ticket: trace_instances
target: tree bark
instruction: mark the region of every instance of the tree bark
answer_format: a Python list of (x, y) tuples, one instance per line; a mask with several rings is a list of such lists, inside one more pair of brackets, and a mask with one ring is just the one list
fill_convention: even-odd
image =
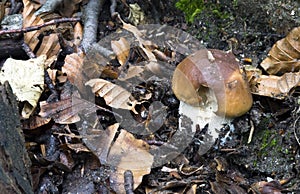
[(17, 102), (7, 81), (2, 85), (0, 85), (0, 193), (10, 194), (14, 193), (15, 194), (33, 194), (32, 184), (32, 180), (30, 170), (31, 163), (27, 152), (24, 143), (25, 142), (22, 131), (20, 127), (20, 123)]

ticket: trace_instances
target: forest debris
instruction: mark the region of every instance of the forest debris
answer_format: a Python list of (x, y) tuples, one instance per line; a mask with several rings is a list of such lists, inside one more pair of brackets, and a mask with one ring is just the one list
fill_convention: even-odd
[(125, 22), (119, 17), (119, 19), (122, 23), (123, 25), (123, 29), (124, 29), (132, 33), (135, 37), (139, 44), (139, 46), (144, 52), (148, 58), (148, 61), (152, 62), (156, 62), (157, 61), (155, 56), (148, 47), (145, 46), (148, 45), (154, 45), (151, 41), (147, 41), (143, 39), (143, 33), (136, 27), (132, 25)]
[(6, 82), (2, 85), (0, 85), (0, 115), (1, 119), (0, 132), (1, 151), (0, 158), (0, 170), (1, 174), (0, 179), (0, 187), (1, 193), (9, 194), (12, 193), (23, 193), (32, 194), (34, 193), (32, 185), (32, 175), (30, 170), (31, 162), (24, 144), (25, 142), (23, 131), (20, 127), (20, 121), (18, 109), (18, 105), (10, 87), (8, 82)]
[(78, 4), (83, 0), (47, 0), (42, 6), (42, 7), (35, 12), (35, 15), (39, 15), (46, 12), (52, 12), (56, 11), (60, 13), (62, 16), (67, 17), (71, 17), (74, 12), (75, 9), (76, 11)]
[(97, 38), (98, 21), (98, 17), (102, 8), (102, 6), (104, 2), (104, 0), (89, 0), (88, 4), (87, 5), (84, 10), (85, 19), (84, 20), (84, 24), (83, 37), (81, 45), (83, 46), (85, 52), (87, 52), (90, 48), (91, 45), (96, 42)]
[(128, 18), (128, 20), (136, 26), (140, 24), (144, 24), (145, 22), (145, 15), (143, 11), (140, 6), (136, 3), (132, 4), (129, 4), (129, 8), (130, 10)]
[(97, 95), (104, 98), (104, 99), (108, 106), (119, 109), (125, 109), (133, 111), (136, 114), (138, 114), (135, 109), (135, 105), (137, 104), (137, 101), (133, 99), (130, 92), (129, 92), (120, 86), (117, 85), (103, 79), (90, 79), (85, 85), (92, 87), (92, 91)]
[(272, 98), (283, 99), (289, 95), (293, 94), (293, 89), (298, 86), (300, 86), (300, 72), (290, 73), (286, 73), (281, 76), (269, 75), (262, 75), (262, 72), (258, 69), (251, 66), (246, 66), (246, 72), (248, 79), (251, 91), (254, 94), (272, 97)]
[(84, 74), (83, 67), (82, 68), (85, 55), (83, 52), (78, 52), (80, 53), (73, 53), (69, 55), (67, 55), (65, 59), (65, 63), (63, 67), (62, 68), (62, 72), (67, 74), (68, 79), (71, 83), (77, 87), (81, 94), (86, 94), (86, 86), (84, 85), (88, 80), (87, 76)]
[(27, 129), (30, 130), (35, 129), (44, 125), (50, 122), (51, 118), (43, 118), (39, 116), (30, 116), (29, 119), (27, 119), (23, 121), (22, 122), (22, 127), (23, 129)]
[(116, 41), (112, 40), (111, 43), (112, 50), (113, 50), (116, 55), (118, 60), (122, 67), (125, 64), (128, 58), (130, 50), (130, 44), (125, 38), (121, 37), (120, 39)]
[(69, 124), (78, 122), (80, 119), (79, 115), (78, 117), (78, 112), (80, 111), (74, 111), (73, 102), (72, 103), (72, 98), (68, 98), (68, 99), (61, 100), (57, 102), (52, 103), (48, 103), (45, 101), (40, 102), (40, 106), (41, 110), (39, 114), (41, 117), (46, 118), (53, 118), (56, 123), (65, 124)]
[(288, 72), (292, 72), (299, 71), (300, 69), (300, 27), (295, 27), (297, 28), (292, 29), (286, 37), (276, 42), (273, 46), (271, 50), (270, 50), (267, 58), (263, 60), (261, 64), (260, 64), (263, 68), (265, 70), (270, 74), (282, 74)]
[(110, 126), (105, 130), (90, 129), (85, 133), (84, 134), (81, 130), (80, 133), (83, 138), (84, 143), (85, 143), (90, 150), (99, 158), (101, 164), (109, 164), (107, 160), (108, 155), (111, 145), (119, 127), (119, 123), (117, 123)]
[(14, 93), (17, 97), (19, 101), (27, 102), (24, 107), (22, 111), (22, 115), (24, 118), (28, 118), (36, 106), (41, 94), (44, 89), (44, 64), (47, 56), (43, 55), (34, 59), (30, 59), (25, 61), (12, 59), (13, 58), (8, 58), (5, 62), (1, 70), (0, 75), (0, 82), (3, 83), (6, 79), (10, 84)]
[[(27, 0), (23, 0), (24, 7), (23, 16), (23, 25), (24, 29), (21, 29), (20, 32), (28, 32), (24, 34), (24, 42), (28, 44), (32, 51), (37, 51), (38, 55), (42, 54), (46, 54), (48, 58), (49, 58), (57, 54), (60, 48), (58, 38), (56, 33), (51, 33), (49, 37), (46, 34), (41, 37), (40, 36), (43, 32), (53, 30), (59, 31), (63, 34), (73, 34), (73, 28), (70, 23), (56, 26), (54, 30), (53, 27), (44, 28), (40, 30), (37, 30), (48, 25), (56, 25), (59, 23), (63, 23), (67, 21), (78, 21), (78, 18), (74, 20), (74, 18), (62, 18), (56, 13), (48, 13), (48, 12), (37, 15), (35, 13), (36, 9), (36, 3), (32, 1)], [(28, 31), (24, 30), (27, 26), (30, 30)]]
[(107, 159), (109, 163), (113, 168), (110, 174), (110, 184), (113, 189), (116, 193), (125, 193), (124, 184), (124, 172), (129, 169), (132, 172), (134, 181), (134, 189), (138, 188), (137, 187), (142, 181), (143, 176), (150, 173), (154, 157), (149, 153), (149, 145), (142, 140), (137, 139), (130, 133), (122, 129), (118, 137), (114, 143), (111, 148)]
[(283, 190), (283, 188), (280, 183), (279, 181), (274, 180), (269, 182), (263, 181), (257, 182), (252, 184), (250, 189), (253, 193), (258, 194), (266, 194), (270, 193), (277, 194), (281, 194), (281, 190)]

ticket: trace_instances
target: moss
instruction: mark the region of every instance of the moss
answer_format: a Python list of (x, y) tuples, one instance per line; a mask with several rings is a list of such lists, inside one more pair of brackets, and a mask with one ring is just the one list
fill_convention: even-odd
[[(229, 13), (222, 10), (221, 4), (217, 4), (212, 2), (205, 2), (202, 0), (178, 0), (175, 5), (178, 9), (184, 12), (186, 21), (189, 23), (193, 23), (195, 18), (201, 13), (205, 10), (205, 12), (206, 10), (208, 15), (213, 15), (218, 18), (222, 19), (226, 19), (230, 17)], [(232, 2), (235, 3), (235, 1)]]
[(197, 15), (202, 12), (205, 7), (204, 5), (204, 1), (202, 0), (179, 0), (175, 5), (178, 9), (184, 12), (186, 21), (190, 23), (192, 23)]

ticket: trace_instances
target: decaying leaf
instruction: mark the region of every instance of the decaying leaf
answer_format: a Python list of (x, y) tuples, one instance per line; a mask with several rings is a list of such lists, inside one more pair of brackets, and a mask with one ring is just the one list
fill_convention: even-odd
[(132, 171), (134, 180), (134, 190), (142, 181), (143, 176), (150, 173), (154, 157), (149, 153), (149, 145), (142, 140), (137, 139), (130, 133), (124, 130), (121, 130), (120, 134), (112, 146), (109, 152), (107, 160), (112, 167), (111, 169), (113, 169), (110, 174), (110, 184), (113, 189), (116, 193), (125, 193), (124, 184), (124, 171), (128, 170)]
[(79, 134), (80, 133), (84, 142), (87, 146), (99, 159), (101, 164), (110, 166), (110, 185), (116, 193), (125, 193), (124, 186), (124, 172), (128, 170), (132, 171), (134, 179), (134, 189), (141, 183), (143, 176), (150, 173), (151, 168), (153, 161), (153, 156), (149, 152), (149, 146), (145, 141), (136, 139), (133, 135), (125, 130), (121, 130), (117, 137), (116, 136), (119, 127), (119, 123), (115, 123), (107, 128), (106, 130), (92, 129), (87, 129), (79, 130)]
[(270, 74), (282, 74), (286, 72), (292, 72), (299, 71), (300, 69), (300, 27), (296, 27), (284, 38), (278, 41), (274, 44), (272, 48), (269, 52), (268, 57), (262, 61), (261, 66)]
[[(53, 30), (53, 27), (49, 26), (36, 31), (28, 32), (24, 34), (24, 42), (28, 44), (32, 51), (37, 51), (37, 55), (45, 54), (49, 58), (55, 55), (59, 52), (60, 46), (58, 41), (58, 37), (56, 33), (53, 33), (48, 36), (44, 36), (41, 40), (40, 35), (46, 31)], [(35, 12), (41, 5), (33, 1), (23, 0), (24, 8), (23, 13), (22, 11), (23, 17), (23, 27), (29, 27), (33, 26), (40, 25), (51, 20), (60, 18), (62, 17), (55, 13), (43, 13), (36, 16)], [(73, 27), (69, 23), (65, 23), (59, 25), (55, 27), (55, 30), (59, 30), (62, 34), (66, 33), (67, 34), (73, 34)]]
[(271, 75), (267, 76), (266, 75), (262, 75), (257, 79), (254, 81), (256, 82), (255, 86), (251, 88), (253, 94), (257, 94), (276, 98), (281, 99), (290, 95), (294, 88), (300, 85), (300, 72), (296, 72), (298, 73), (285, 73), (284, 75), (280, 76), (275, 76)]
[(10, 84), (15, 95), (17, 96), (18, 100), (23, 102), (25, 101), (27, 102), (24, 107), (22, 113), (23, 118), (28, 118), (36, 106), (41, 94), (44, 89), (44, 66), (47, 56), (43, 55), (39, 57), (34, 59), (30, 59), (25, 61), (12, 59), (12, 58), (7, 59), (2, 68), (0, 74), (0, 82), (3, 83), (7, 80)]
[(119, 109), (125, 109), (130, 110), (137, 114), (135, 110), (135, 106), (137, 102), (133, 98), (129, 92), (123, 88), (117, 85), (103, 79), (90, 79), (85, 85), (92, 87), (92, 91), (97, 95), (104, 98), (104, 99), (108, 106)]
[(34, 117), (30, 117), (30, 118), (23, 121), (22, 122), (22, 128), (24, 129), (28, 129), (30, 130), (35, 129), (46, 124), (50, 122), (51, 118), (43, 118), (39, 116), (32, 116)]
[(63, 67), (62, 68), (62, 72), (67, 74), (68, 80), (73, 84), (79, 89), (80, 93), (86, 93), (86, 88), (84, 85), (84, 83), (86, 83), (88, 79), (84, 73), (82, 68), (83, 64), (84, 56), (85, 56), (83, 52), (79, 52), (81, 53), (73, 53), (69, 55), (67, 55), (65, 59), (65, 63)]
[(255, 94), (264, 96), (268, 96), (273, 98), (282, 99), (292, 94), (294, 88), (300, 86), (300, 72), (290, 73), (286, 73), (281, 76), (269, 75), (262, 75), (262, 73), (259, 69), (247, 66), (246, 67), (246, 71), (249, 83), (250, 88), (252, 93)]
[(46, 118), (53, 118), (56, 123), (65, 124), (69, 124), (78, 122), (80, 119), (79, 115), (78, 117), (78, 112), (74, 111), (74, 107), (73, 105), (72, 98), (68, 98), (68, 99), (61, 100), (57, 102), (49, 103), (48, 103), (45, 101), (40, 102), (40, 106), (41, 110), (39, 114), (41, 117)]
[(129, 4), (129, 8), (130, 10), (128, 18), (129, 21), (133, 23), (133, 24), (137, 26), (137, 25), (145, 23), (145, 15), (140, 6), (136, 3), (132, 4)]
[(79, 113), (90, 113), (96, 110), (97, 110), (97, 108), (95, 104), (86, 100), (81, 98), (78, 92), (74, 92), (72, 96), (69, 96), (65, 98), (61, 98), (61, 100), (57, 102), (48, 103), (44, 101), (40, 102), (40, 106), (41, 110), (39, 114), (41, 117), (52, 118), (53, 118), (55, 122), (62, 124), (69, 124), (77, 122), (80, 120)]
[(83, 138), (84, 143), (86, 144), (91, 151), (95, 153), (95, 154), (99, 159), (101, 164), (107, 164), (107, 158), (111, 145), (119, 127), (118, 123), (115, 124), (110, 126), (105, 130), (91, 129), (79, 131)]
[(124, 65), (129, 55), (130, 49), (130, 44), (125, 38), (121, 37), (118, 41), (111, 41), (111, 46), (113, 50), (116, 55), (118, 60), (122, 67), (123, 64)]
[(156, 62), (157, 60), (155, 56), (149, 48), (149, 46), (146, 47), (146, 45), (155, 45), (150, 41), (144, 40), (143, 37), (144, 36), (142, 32), (136, 27), (130, 24), (126, 23), (120, 18), (119, 18), (123, 25), (123, 29), (124, 29), (132, 33), (135, 37), (139, 44), (139, 46), (144, 52), (147, 56), (148, 57), (148, 61), (152, 62)]

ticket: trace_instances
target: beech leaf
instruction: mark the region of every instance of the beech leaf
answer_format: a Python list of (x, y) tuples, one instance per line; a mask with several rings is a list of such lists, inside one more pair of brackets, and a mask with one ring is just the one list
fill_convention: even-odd
[(130, 92), (119, 86), (103, 79), (90, 79), (85, 85), (92, 87), (92, 91), (97, 95), (104, 98), (104, 99), (108, 106), (119, 109), (125, 109), (130, 110), (137, 114), (136, 110), (134, 109), (136, 104), (136, 100), (132, 100), (133, 98)]

